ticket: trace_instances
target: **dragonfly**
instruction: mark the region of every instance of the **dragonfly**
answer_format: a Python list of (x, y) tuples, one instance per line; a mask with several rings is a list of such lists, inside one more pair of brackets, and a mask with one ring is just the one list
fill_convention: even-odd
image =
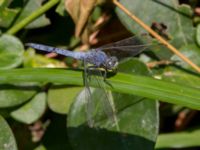
[[(90, 127), (94, 127), (94, 112), (93, 114), (94, 108), (94, 104), (91, 102), (93, 101), (91, 89), (90, 85), (91, 75), (91, 69), (98, 71), (99, 73), (98, 75), (104, 77), (102, 78), (106, 79), (106, 73), (109, 71), (116, 71), (118, 65), (120, 60), (127, 57), (133, 57), (139, 54), (152, 45), (154, 45), (152, 43), (148, 44), (142, 44), (144, 43), (140, 40), (141, 38), (142, 37), (134, 36), (125, 39), (96, 48), (91, 49), (86, 52), (71, 51), (69, 50), (53, 47), (41, 44), (33, 43), (27, 43), (24, 45), (41, 51), (52, 52), (65, 56), (74, 58), (75, 59), (83, 61), (84, 67), (84, 80), (85, 88), (86, 110), (87, 120), (88, 124)], [(103, 94), (102, 95), (102, 101), (104, 110), (107, 116), (111, 119), (114, 124), (117, 124), (116, 113), (116, 111), (112, 100), (110, 100), (108, 91), (106, 90), (106, 86), (104, 82), (101, 82), (97, 77), (95, 78), (91, 78), (97, 80), (98, 85), (100, 88)], [(105, 74), (102, 74), (101, 69), (105, 70)]]

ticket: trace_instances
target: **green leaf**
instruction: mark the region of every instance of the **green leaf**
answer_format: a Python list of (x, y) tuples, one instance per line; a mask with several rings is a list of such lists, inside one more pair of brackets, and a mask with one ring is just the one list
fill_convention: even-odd
[(22, 62), (24, 49), (22, 43), (16, 37), (9, 35), (8, 35), (5, 34), (0, 37), (0, 61), (1, 61), (0, 65), (0, 69), (8, 69), (16, 67), (20, 65), (21, 63)]
[(199, 141), (200, 131), (199, 129), (195, 129), (197, 130), (189, 131), (189, 130), (187, 131), (175, 133), (161, 134), (158, 137), (156, 145), (156, 149), (167, 148), (174, 148), (178, 149), (180, 148), (195, 147), (199, 147), (200, 145)]
[(119, 72), (121, 72), (137, 75), (145, 75), (149, 76), (150, 74), (147, 67), (146, 66), (146, 65), (137, 59), (135, 58), (128, 58), (126, 59), (121, 61), (119, 65), (118, 64), (118, 68)]
[(48, 105), (52, 111), (56, 112), (57, 113), (64, 114), (68, 113), (70, 107), (73, 101), (75, 96), (81, 91), (82, 87), (63, 86), (62, 84), (61, 86), (57, 85), (59, 86), (54, 86), (49, 89), (48, 92)]
[(23, 123), (30, 124), (35, 122), (36, 121), (42, 116), (46, 109), (46, 94), (42, 92), (34, 96), (32, 100), (27, 103), (16, 110), (15, 110), (11, 112), (11, 116), (15, 119)]
[[(176, 0), (155, 0), (157, 1), (149, 0), (133, 0), (135, 1), (129, 0), (120, 0), (120, 3), (126, 7), (131, 13), (135, 15), (139, 18), (149, 26), (150, 26), (155, 22), (164, 24), (167, 28), (166, 32), (168, 35), (172, 40), (172, 44), (178, 48), (184, 45), (190, 44), (194, 43), (194, 39), (193, 39), (195, 31), (193, 26), (192, 19), (193, 12), (189, 5), (179, 5), (178, 1)], [(144, 32), (144, 29), (128, 16), (121, 10), (117, 7), (117, 13), (120, 19), (125, 26), (133, 33), (140, 34)]]
[[(103, 91), (99, 89), (94, 89), (96, 90), (92, 90), (92, 100), (94, 103), (94, 112), (95, 117), (93, 118), (98, 128), (88, 128), (85, 124), (87, 121), (86, 116), (85, 109), (87, 105), (87, 101), (85, 101), (84, 91), (81, 92), (72, 106), (68, 115), (68, 134), (71, 142), (74, 149), (93, 149), (93, 147), (99, 147), (96, 149), (134, 149), (135, 147), (139, 147), (144, 150), (147, 149), (153, 149), (154, 145), (158, 132), (158, 106), (156, 101), (150, 101), (142, 97), (141, 97), (113, 92), (107, 96), (114, 100), (114, 105), (116, 112), (115, 116), (118, 121), (116, 126), (114, 126), (112, 120), (109, 120), (105, 115), (104, 109), (108, 109), (108, 107), (104, 108), (105, 107), (102, 101), (105, 97)], [(125, 59), (119, 66), (119, 71), (130, 73), (130, 74), (136, 72), (139, 74), (148, 74), (148, 71), (145, 65), (136, 59)], [(97, 137), (94, 140), (93, 137)]]
[[(42, 4), (43, 0), (36, 0), (38, 1), (33, 0), (29, 0), (26, 4), (24, 8), (23, 9), (15, 22), (15, 24), (16, 24), (22, 20), (27, 17), (33, 12), (37, 10), (37, 9), (41, 7), (41, 2)], [(30, 24), (25, 27), (25, 28), (29, 29), (43, 27), (49, 25), (50, 23), (49, 19), (48, 19), (43, 15), (39, 17), (34, 21), (30, 23)]]
[[(200, 89), (200, 77), (196, 75), (191, 74), (183, 70), (173, 67), (169, 67), (165, 68), (163, 73), (160, 76), (160, 78), (166, 81), (170, 81), (175, 83), (182, 84), (184, 87), (185, 85), (193, 87), (198, 88)], [(157, 76), (158, 78), (158, 75)]]
[[(109, 86), (105, 87), (113, 91), (128, 94), (132, 94), (145, 97), (152, 99), (158, 99), (162, 101), (177, 104), (195, 109), (200, 109), (200, 94), (199, 89), (188, 86), (184, 86), (181, 84), (177, 84), (156, 79), (150, 77), (135, 75), (131, 75), (123, 73), (116, 73), (118, 74), (106, 80), (113, 86), (111, 87)], [(0, 71), (0, 84), (14, 82), (43, 82), (41, 83), (48, 82), (59, 83), (73, 85), (83, 85), (82, 71), (75, 71), (63, 69), (44, 69), (40, 68), (34, 69), (27, 68), (25, 69), (15, 69), (4, 71)], [(95, 87), (99, 86), (92, 83)]]
[(199, 47), (200, 45), (200, 24), (198, 24), (196, 28), (196, 40)]
[[(130, 149), (136, 147), (143, 147), (140, 149), (149, 149), (154, 147), (155, 141), (157, 135), (158, 125), (157, 111), (157, 107), (154, 102), (152, 103), (148, 99), (143, 99), (129, 95), (123, 96), (119, 94), (117, 96), (115, 93), (115, 101), (120, 100), (119, 104), (124, 101), (123, 106), (117, 115), (118, 121), (119, 119), (118, 125), (118, 129), (112, 127), (110, 122), (104, 118), (98, 122), (99, 126), (98, 128), (89, 128), (87, 125), (81, 124), (86, 122), (85, 114), (84, 103), (84, 95), (82, 101), (77, 101), (76, 106), (72, 107), (71, 111), (72, 111), (70, 118), (68, 120), (68, 134), (74, 149), (93, 149), (93, 147), (99, 147), (96, 149), (126, 149), (124, 148)], [(84, 108), (82, 110), (74, 110), (74, 108), (78, 108), (80, 107)], [(101, 96), (101, 91), (95, 91), (99, 94), (96, 96)], [(72, 113), (77, 113), (79, 111), (79, 117), (77, 114), (76, 116)]]
[(0, 137), (0, 149), (3, 150), (17, 150), (17, 147), (15, 139), (13, 134), (12, 131), (7, 123), (1, 115), (0, 118), (0, 134), (1, 132)]
[(57, 7), (56, 10), (57, 13), (62, 16), (67, 16), (68, 15), (66, 10), (65, 7), (65, 0), (60, 0), (60, 2)]
[(23, 103), (30, 99), (36, 92), (38, 89), (37, 87), (31, 84), (12, 85), (6, 84), (1, 84), (0, 87), (0, 108), (9, 107), (11, 107), (22, 104)]
[(9, 7), (11, 1), (5, 0), (1, 0), (0, 5), (0, 27), (8, 28), (13, 22), (16, 16), (19, 12), (20, 10), (19, 8), (15, 9), (8, 8), (8, 5)]
[[(200, 48), (193, 44), (189, 45), (187, 45), (180, 48), (180, 52), (185, 56), (188, 58), (194, 63), (199, 66), (200, 66)], [(192, 70), (191, 66), (186, 63), (180, 58), (176, 55), (173, 55), (173, 57), (171, 57), (171, 60), (176, 62), (176, 64), (184, 68), (190, 69)]]
[[(149, 105), (145, 105), (142, 101), (139, 105), (139, 103), (135, 105), (130, 106), (120, 114), (119, 115), (120, 120), (119, 125), (120, 127), (118, 131), (111, 131), (107, 129), (101, 128), (90, 128), (86, 126), (83, 125), (74, 127), (68, 127), (69, 136), (74, 149), (91, 149), (94, 147), (99, 150), (103, 148), (104, 149), (125, 149), (125, 148), (129, 149), (135, 147), (143, 147), (140, 149), (152, 149), (153, 146), (154, 148), (154, 140), (151, 139), (154, 138), (155, 134), (156, 126), (152, 125), (150, 128), (149, 126), (151, 123), (154, 124), (152, 119), (147, 120), (149, 119), (146, 117), (152, 115), (152, 118), (156, 118), (153, 116), (153, 112), (149, 109), (148, 110), (149, 106), (152, 108), (152, 106)], [(147, 112), (152, 112), (149, 114), (144, 114), (143, 113), (144, 117), (140, 118), (141, 114), (140, 114), (145, 108), (146, 106), (147, 108)], [(139, 124), (143, 124), (143, 127), (139, 126)], [(138, 108), (135, 111), (134, 110), (133, 112), (134, 108)], [(129, 119), (134, 116), (134, 119)], [(137, 125), (133, 126), (134, 122)]]

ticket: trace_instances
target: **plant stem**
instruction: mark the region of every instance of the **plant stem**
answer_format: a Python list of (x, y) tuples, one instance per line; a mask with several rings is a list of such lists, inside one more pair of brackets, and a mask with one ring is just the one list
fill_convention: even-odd
[(58, 3), (60, 1), (58, 0), (51, 0), (37, 10), (32, 13), (32, 14), (21, 21), (9, 29), (6, 33), (8, 34), (12, 34), (12, 35), (17, 33), (17, 32), (23, 28), (27, 25), (29, 24), (43, 14)]

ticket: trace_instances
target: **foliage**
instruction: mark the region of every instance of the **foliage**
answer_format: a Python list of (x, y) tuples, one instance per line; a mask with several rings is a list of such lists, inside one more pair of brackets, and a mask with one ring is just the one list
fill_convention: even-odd
[[(197, 118), (200, 107), (200, 76), (185, 62), (162, 45), (150, 46), (148, 50), (134, 58), (130, 57), (120, 61), (117, 74), (108, 71), (106, 80), (100, 77), (99, 82), (104, 84), (115, 112), (116, 125), (106, 114), (103, 102), (104, 97), (98, 83), (92, 79), (98, 76), (91, 76), (93, 108), (92, 114), (95, 122), (95, 127), (88, 127), (85, 106), (86, 106), (83, 73), (83, 67), (81, 62), (53, 54), (45, 54), (23, 46), (26, 42), (42, 43), (76, 51), (82, 51), (131, 36), (143, 34), (145, 30), (131, 19), (118, 7), (114, 8), (112, 1), (78, 0), (59, 0), (40, 1), (29, 0), (25, 1), (4, 0), (0, 2), (0, 128), (0, 150), (31, 149), (39, 150), (56, 149), (82, 149), (86, 150), (95, 149), (143, 149), (182, 148), (199, 146), (199, 123)], [(193, 1), (183, 2), (175, 0), (133, 0), (119, 0), (123, 5), (177, 48), (187, 57), (200, 67), (200, 30), (198, 9), (199, 1)], [(142, 36), (137, 36), (147, 45)], [(174, 134), (175, 130), (182, 131)]]

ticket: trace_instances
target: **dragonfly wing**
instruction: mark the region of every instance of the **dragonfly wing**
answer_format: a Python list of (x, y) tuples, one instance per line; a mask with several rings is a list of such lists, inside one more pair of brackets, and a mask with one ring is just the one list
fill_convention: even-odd
[(106, 89), (105, 81), (103, 80), (103, 76), (101, 71), (95, 68), (91, 69), (91, 68), (87, 70), (89, 77), (90, 78), (88, 84), (90, 84), (92, 83), (98, 86), (100, 88), (95, 88), (95, 92), (91, 93), (91, 97), (90, 101), (92, 101), (93, 105), (93, 111), (92, 113), (90, 108), (92, 105), (90, 104), (86, 106), (90, 106), (87, 108), (88, 120), (91, 114), (93, 115), (92, 117), (95, 125), (107, 119), (108, 118), (109, 123), (111, 123), (113, 125), (117, 125), (117, 120), (115, 106), (112, 97), (111, 92), (107, 90)]
[(101, 49), (104, 51), (110, 56), (116, 56), (119, 60), (125, 57), (133, 57), (141, 53), (145, 50), (146, 50), (151, 46), (149, 45), (140, 45), (136, 46), (128, 46), (112, 47)]
[(144, 42), (149, 42), (147, 43), (151, 42), (151, 40), (149, 36), (145, 35), (137, 35), (130, 37), (116, 42), (107, 44), (100, 47), (101, 48), (115, 47), (126, 46), (141, 45), (143, 43), (144, 45)]
[[(104, 80), (103, 81), (103, 76), (101, 71), (98, 70), (98, 72), (100, 76), (95, 76), (98, 86), (101, 88), (102, 95), (101, 100), (100, 98), (103, 108), (103, 110), (111, 122), (112, 124), (112, 126), (114, 126), (118, 127), (118, 123), (117, 119), (116, 110), (113, 98), (111, 91), (107, 90), (106, 89), (106, 84)], [(101, 78), (101, 79), (98, 78), (102, 77)]]
[(90, 75), (87, 68), (87, 64), (85, 60), (84, 62), (84, 84), (85, 88), (84, 89), (85, 97), (85, 101), (86, 105), (85, 106), (86, 116), (88, 124), (90, 127), (94, 127), (94, 121), (93, 117), (95, 105), (94, 106), (94, 101), (91, 99), (93, 99), (92, 96), (92, 90), (90, 86), (89, 87), (90, 82), (91, 78), (90, 80)]
[[(105, 45), (101, 47), (97, 48), (97, 50), (101, 50), (105, 52), (109, 55), (111, 56), (115, 56), (119, 59), (126, 57), (132, 57), (137, 55), (147, 49), (152, 47), (153, 46), (158, 45), (158, 43), (153, 43), (151, 38), (147, 36), (134, 36), (132, 37), (131, 37), (124, 39), (120, 41)], [(143, 44), (146, 43), (148, 44)]]

